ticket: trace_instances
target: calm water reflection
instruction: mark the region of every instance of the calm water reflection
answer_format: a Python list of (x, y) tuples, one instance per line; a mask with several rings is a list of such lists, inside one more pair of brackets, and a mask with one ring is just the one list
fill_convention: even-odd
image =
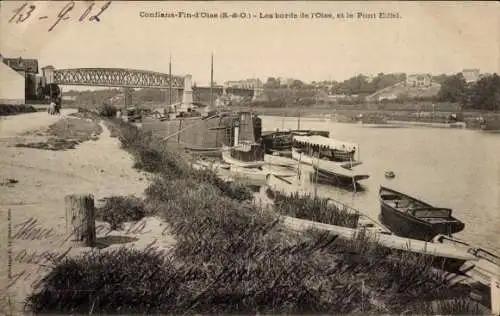
[[(359, 144), (361, 160), (365, 163), (357, 168), (369, 173), (371, 178), (361, 181), (366, 191), (354, 194), (348, 191), (329, 186), (320, 186), (317, 190), (326, 191), (334, 198), (351, 205), (376, 218), (379, 214), (378, 189), (381, 184), (419, 198), (438, 206), (452, 208), (456, 217), (467, 223), (465, 229), (457, 237), (494, 251), (500, 254), (500, 134), (485, 133), (477, 131), (452, 129), (414, 128), (381, 128), (365, 127), (355, 124), (336, 123), (328, 120), (310, 119), (301, 118), (300, 129), (330, 130), (330, 137)], [(283, 128), (297, 129), (297, 118), (285, 118), (284, 123), (281, 117), (262, 116), (264, 130), (274, 130)], [(383, 173), (387, 170), (393, 170), (397, 176), (393, 179), (386, 179)]]

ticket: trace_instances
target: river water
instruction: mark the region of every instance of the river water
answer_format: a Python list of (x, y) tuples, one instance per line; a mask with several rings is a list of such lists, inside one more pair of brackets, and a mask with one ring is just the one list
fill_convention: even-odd
[[(421, 128), (384, 128), (333, 122), (329, 120), (301, 118), (300, 129), (329, 130), (331, 138), (357, 143), (360, 149), (360, 158), (364, 163), (356, 168), (371, 175), (369, 179), (360, 181), (365, 191), (355, 193), (331, 186), (319, 185), (318, 189), (335, 199), (352, 206), (372, 217), (377, 218), (380, 211), (380, 205), (378, 199), (378, 188), (382, 185), (421, 199), (436, 206), (451, 208), (455, 217), (463, 221), (466, 225), (464, 230), (454, 236), (476, 245), (500, 254), (500, 133), (495, 134), (461, 129)], [(297, 129), (297, 118), (286, 118), (267, 116), (262, 116), (263, 130), (288, 129)], [(383, 173), (387, 170), (392, 170), (397, 176), (392, 179), (386, 179)]]

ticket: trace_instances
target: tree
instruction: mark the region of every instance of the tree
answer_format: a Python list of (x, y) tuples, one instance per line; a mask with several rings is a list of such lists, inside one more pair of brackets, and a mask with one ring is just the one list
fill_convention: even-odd
[(446, 78), (441, 85), (440, 89), (438, 93), (438, 100), (443, 101), (455, 102), (459, 102), (463, 99), (466, 94), (467, 84), (462, 74), (463, 73), (459, 73)]
[(490, 76), (485, 76), (475, 83), (471, 85), (469, 89), (468, 98), (466, 106), (476, 109), (487, 110), (495, 111), (500, 108), (500, 78), (496, 73)]
[(279, 82), (276, 78), (272, 77), (268, 77), (266, 82), (263, 86), (268, 89), (274, 89), (279, 87)]
[(449, 76), (445, 74), (441, 74), (437, 76), (433, 76), (432, 79), (432, 81), (437, 83), (441, 85), (449, 78)]
[(303, 87), (304, 85), (304, 83), (302, 81), (298, 80), (294, 80), (291, 86), (292, 88), (296, 88), (299, 89)]

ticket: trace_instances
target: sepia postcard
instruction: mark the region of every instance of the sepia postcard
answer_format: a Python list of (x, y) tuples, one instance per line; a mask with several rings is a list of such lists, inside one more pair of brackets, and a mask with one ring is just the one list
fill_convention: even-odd
[(488, 1), (1, 1), (0, 54), (0, 314), (240, 314), (403, 314), (500, 315), (500, 3)]

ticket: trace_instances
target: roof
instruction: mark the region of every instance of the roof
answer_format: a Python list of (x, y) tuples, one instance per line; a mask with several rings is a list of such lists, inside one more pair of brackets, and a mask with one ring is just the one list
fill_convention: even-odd
[(340, 141), (322, 136), (318, 135), (306, 136), (297, 136), (295, 135), (293, 139), (300, 142), (304, 142), (309, 143), (314, 145), (325, 146), (329, 147), (331, 149), (343, 150), (347, 150), (351, 151), (356, 149), (357, 145), (347, 142)]

